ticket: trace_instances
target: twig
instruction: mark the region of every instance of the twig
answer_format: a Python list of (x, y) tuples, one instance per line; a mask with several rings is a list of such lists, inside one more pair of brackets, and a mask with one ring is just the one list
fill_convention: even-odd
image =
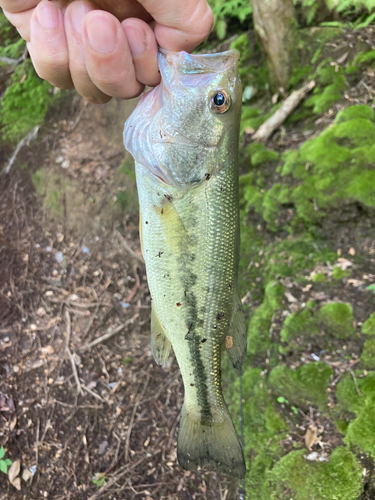
[(115, 234), (118, 238), (123, 247), (132, 257), (136, 259), (143, 264), (144, 264), (144, 259), (133, 251), (119, 231), (116, 228), (114, 231)]
[(66, 351), (69, 357), (72, 367), (73, 372), (77, 387), (78, 393), (81, 395), (83, 395), (82, 388), (78, 375), (74, 359), (71, 352), (70, 351), (69, 347), (66, 347)]
[(71, 321), (69, 313), (66, 309), (65, 312), (65, 317), (67, 332), (66, 346), (65, 348), (70, 360), (73, 372), (77, 387), (77, 390), (80, 395), (84, 395), (83, 394), (80, 381), (78, 375), (76, 365), (72, 354), (69, 347), (71, 332)]
[(357, 392), (359, 396), (363, 396), (359, 389), (356, 376), (353, 370), (349, 369), (351, 370), (349, 370), (352, 376), (355, 386)]
[(20, 151), (25, 145), (31, 141), (36, 139), (38, 135), (38, 132), (40, 127), (38, 126), (32, 129), (17, 145), (13, 154), (8, 161), (4, 169), (4, 174), (8, 174), (15, 161), (17, 156)]
[(288, 117), (305, 97), (315, 86), (315, 81), (310, 81), (298, 90), (293, 92), (289, 97), (287, 97), (278, 110), (267, 120), (262, 124), (252, 137), (253, 141), (262, 142), (266, 142), (273, 133)]
[(130, 324), (134, 323), (134, 321), (138, 318), (139, 314), (137, 312), (133, 317), (126, 321), (124, 324), (120, 325), (112, 331), (110, 331), (102, 336), (96, 339), (90, 343), (81, 347), (79, 350), (80, 352), (85, 351), (101, 343), (102, 343), (111, 338), (120, 332)]
[(107, 401), (103, 399), (100, 395), (94, 392), (84, 385), (82, 384), (80, 384), (80, 387), (91, 395), (99, 400), (104, 403), (107, 403)]
[(134, 406), (129, 425), (126, 437), (125, 452), (125, 462), (128, 462), (129, 458), (130, 437), (131, 435), (132, 429), (134, 422), (136, 412), (139, 406), (146, 391), (150, 377), (149, 372), (147, 375), (146, 381), (145, 383), (141, 394)]
[[(37, 422), (36, 433), (35, 448), (36, 462), (35, 466), (37, 471), (38, 466), (39, 452), (39, 433), (40, 421), (38, 418)], [(30, 488), (34, 477), (34, 474), (31, 478), (30, 484)]]

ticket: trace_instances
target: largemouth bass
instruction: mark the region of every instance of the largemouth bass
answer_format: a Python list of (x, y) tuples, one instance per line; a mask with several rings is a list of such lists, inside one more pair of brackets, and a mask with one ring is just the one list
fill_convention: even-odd
[(160, 51), (159, 64), (162, 80), (160, 85), (142, 97), (137, 107), (125, 125), (124, 137), (125, 147), (134, 156), (140, 209), (140, 236), (152, 301), (151, 334), (152, 351), (157, 363), (164, 364), (172, 345), (182, 374), (185, 396), (178, 438), (178, 461), (183, 468), (189, 470), (209, 464), (216, 469), (238, 477), (246, 475), (243, 452), (222, 394), (221, 379), (221, 349), (226, 338), (229, 356), (235, 368), (239, 368), (246, 354), (246, 335), (244, 319), (238, 292), (237, 275), (239, 244), (238, 179), (238, 150), (242, 87), (237, 69), (238, 53), (234, 51), (208, 55), (193, 55)]

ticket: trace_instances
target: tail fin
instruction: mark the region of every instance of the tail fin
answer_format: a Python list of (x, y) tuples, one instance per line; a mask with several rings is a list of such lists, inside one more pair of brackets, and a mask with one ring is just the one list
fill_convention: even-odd
[(177, 450), (178, 461), (181, 467), (186, 470), (194, 470), (199, 466), (210, 465), (217, 470), (235, 477), (244, 478), (246, 473), (246, 469), (243, 452), (230, 416), (226, 408), (224, 408), (214, 414), (210, 423), (203, 424), (200, 415), (190, 414), (184, 407), (182, 411), (182, 415), (178, 437)]

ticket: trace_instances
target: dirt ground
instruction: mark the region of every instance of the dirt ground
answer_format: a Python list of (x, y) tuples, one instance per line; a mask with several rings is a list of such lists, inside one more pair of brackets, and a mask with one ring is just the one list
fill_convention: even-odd
[[(226, 499), (238, 497), (239, 483), (212, 472), (194, 473), (181, 471), (176, 460), (176, 437), (183, 397), (181, 378), (174, 357), (163, 369), (154, 362), (150, 348), (150, 299), (139, 244), (137, 210), (124, 213), (116, 202), (119, 193), (134, 188), (134, 184), (113, 186), (112, 180), (125, 157), (121, 136), (123, 122), (134, 104), (112, 103), (104, 107), (86, 105), (78, 98), (69, 96), (57, 115), (51, 117), (36, 141), (23, 149), (9, 175), (0, 175), (0, 446), (4, 446), (7, 458), (21, 463), (20, 476), (30, 470), (33, 477), (21, 481), (20, 491), (10, 484), (6, 475), (0, 474), (0, 500), (11, 500), (48, 498), (53, 500), (136, 499)], [(41, 167), (47, 181), (38, 193), (33, 182)], [(2, 152), (2, 165), (10, 150), (5, 148)]]

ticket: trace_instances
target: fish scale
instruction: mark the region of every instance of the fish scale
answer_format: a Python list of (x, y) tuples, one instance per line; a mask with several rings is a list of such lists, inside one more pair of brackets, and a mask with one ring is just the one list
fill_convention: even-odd
[[(222, 394), (221, 377), (221, 355), (223, 342), (226, 336), (233, 338), (233, 348), (228, 352), (233, 365), (239, 368), (246, 353), (246, 331), (238, 293), (237, 277), (239, 242), (238, 184), (238, 133), (241, 104), (241, 87), (237, 71), (237, 52), (231, 51), (227, 53), (204, 56), (165, 52), (159, 55), (162, 84), (144, 97), (126, 124), (125, 133), (125, 145), (136, 159), (136, 174), (141, 217), (140, 224), (141, 240), (152, 304), (152, 347), (155, 358), (160, 364), (164, 362), (172, 345), (183, 379), (185, 397), (178, 439), (178, 460), (184, 469), (191, 469), (208, 464), (224, 472), (243, 478), (245, 471), (243, 453)], [(224, 92), (231, 98), (231, 106), (225, 115), (217, 116), (211, 105), (214, 93)]]

